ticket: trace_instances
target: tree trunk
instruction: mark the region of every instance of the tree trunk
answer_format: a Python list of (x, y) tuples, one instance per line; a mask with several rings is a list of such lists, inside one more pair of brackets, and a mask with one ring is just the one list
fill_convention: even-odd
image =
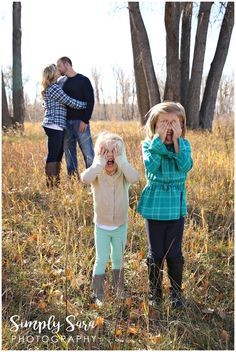
[(24, 99), (22, 80), (22, 74), (21, 51), (21, 2), (13, 2), (13, 117), (15, 125), (23, 127), (24, 119), (25, 116)]
[(228, 2), (225, 13), (220, 32), (216, 50), (210, 69), (207, 79), (206, 85), (202, 102), (200, 113), (200, 127), (204, 129), (212, 130), (212, 125), (217, 95), (218, 90), (224, 66), (227, 56), (231, 37), (234, 24), (234, 2)]
[(213, 2), (201, 2), (198, 17), (198, 22), (195, 43), (193, 61), (191, 74), (191, 78), (188, 91), (188, 96), (186, 109), (186, 113), (188, 118), (188, 127), (195, 129), (199, 128), (199, 121), (200, 99), (201, 83), (203, 72), (204, 60), (208, 27), (211, 9)]
[(128, 2), (129, 14), (130, 20), (131, 36), (133, 51), (134, 66), (136, 86), (137, 95), (139, 111), (141, 116), (141, 125), (145, 124), (145, 115), (152, 106), (160, 102), (160, 95), (153, 64), (149, 42), (147, 34), (143, 20), (140, 11), (138, 2)]
[(132, 41), (133, 56), (134, 68), (134, 72), (136, 87), (137, 102), (141, 120), (141, 124), (144, 125), (145, 123), (145, 116), (147, 112), (150, 108), (148, 92), (148, 90), (144, 74), (138, 47), (138, 43), (137, 34), (134, 28), (133, 20), (132, 19), (130, 14), (129, 12), (130, 20), (131, 37)]
[(3, 71), (2, 74), (2, 128), (8, 128), (12, 126), (12, 119), (9, 113), (8, 104), (6, 95), (5, 84), (3, 75)]
[(92, 70), (92, 75), (94, 83), (95, 89), (95, 95), (96, 103), (100, 105), (100, 101), (99, 88), (100, 78), (101, 76), (98, 72), (95, 66)]
[(166, 69), (167, 75), (164, 94), (164, 100), (180, 101), (180, 72), (179, 49), (179, 31), (180, 13), (181, 15), (180, 6), (180, 2), (166, 2), (165, 9), (165, 16), (166, 38)]
[(181, 81), (180, 88), (181, 92), (180, 94), (181, 98), (180, 101), (183, 106), (186, 107), (187, 103), (187, 98), (189, 83), (190, 61), (190, 49), (191, 27), (192, 13), (193, 3), (191, 2), (187, 2), (183, 4), (182, 25), (181, 47), (180, 60)]

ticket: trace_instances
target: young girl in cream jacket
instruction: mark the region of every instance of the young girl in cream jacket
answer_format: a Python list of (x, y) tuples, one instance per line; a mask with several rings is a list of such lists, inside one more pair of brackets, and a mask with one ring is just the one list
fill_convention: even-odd
[(107, 132), (102, 132), (97, 139), (95, 146), (95, 157), (92, 166), (84, 171), (81, 175), (82, 181), (91, 185), (93, 194), (94, 208), (95, 238), (96, 258), (93, 271), (93, 291), (97, 305), (101, 305), (104, 300), (104, 291), (103, 286), (106, 266), (111, 254), (112, 270), (113, 288), (121, 293), (123, 290), (123, 272), (122, 268), (124, 251), (127, 238), (128, 211), (129, 199), (128, 191), (130, 184), (137, 182), (139, 179), (139, 174), (127, 161), (124, 142), (120, 136), (116, 134)]

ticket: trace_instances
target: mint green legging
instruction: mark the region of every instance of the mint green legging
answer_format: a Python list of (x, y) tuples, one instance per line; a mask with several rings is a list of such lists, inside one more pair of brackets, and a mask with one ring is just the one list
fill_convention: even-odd
[(123, 224), (118, 228), (114, 230), (106, 230), (102, 229), (95, 225), (95, 230), (94, 234), (95, 238), (96, 259), (93, 270), (93, 275), (101, 275), (105, 273), (106, 266), (109, 260), (110, 255), (111, 253), (112, 269), (121, 269), (122, 265), (124, 252), (127, 238), (127, 224)]

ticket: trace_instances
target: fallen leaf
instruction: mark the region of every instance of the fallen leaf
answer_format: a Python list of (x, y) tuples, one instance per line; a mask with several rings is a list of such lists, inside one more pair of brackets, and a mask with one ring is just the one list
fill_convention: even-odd
[(14, 257), (15, 262), (19, 263), (21, 260), (21, 256), (18, 254), (17, 253)]
[(115, 335), (118, 336), (122, 335), (122, 332), (120, 328), (116, 328)]
[(130, 334), (136, 335), (137, 334), (139, 329), (137, 327), (133, 326), (129, 326), (127, 332)]
[(125, 306), (126, 304), (129, 308), (132, 304), (132, 298), (128, 297), (130, 298), (126, 298), (125, 302)]
[(15, 169), (11, 167), (10, 169), (9, 167), (8, 174), (9, 175), (13, 173), (15, 173)]
[(88, 306), (93, 309), (97, 309), (99, 307), (94, 303), (92, 303)]
[(159, 343), (161, 340), (161, 336), (159, 333), (158, 335), (152, 336), (150, 339), (153, 344)]
[(42, 289), (44, 289), (48, 288), (49, 284), (47, 283), (43, 283), (42, 285)]
[(51, 269), (49, 268), (44, 268), (43, 271), (44, 274), (48, 274), (49, 273)]
[(215, 299), (215, 301), (221, 301), (223, 297), (223, 294), (221, 292), (217, 292)]
[(52, 291), (54, 292), (52, 293), (55, 298), (60, 301), (64, 300), (63, 299), (63, 295), (61, 291), (57, 290), (54, 290), (56, 291)]
[(230, 338), (230, 334), (225, 330), (222, 330), (220, 335), (222, 339), (223, 339), (227, 342), (228, 342)]
[(65, 271), (65, 275), (69, 278), (70, 278), (74, 275), (73, 274), (72, 270), (67, 268)]
[(38, 308), (43, 310), (44, 309), (46, 308), (47, 304), (43, 301), (39, 301), (38, 306)]
[(36, 234), (31, 234), (33, 235), (29, 236), (28, 241), (30, 242), (37, 241), (38, 237)]
[(118, 345), (114, 344), (112, 348), (112, 350), (119, 350), (120, 349)]
[(95, 322), (95, 326), (103, 326), (104, 322), (104, 318), (102, 317), (97, 317)]
[(138, 254), (138, 258), (139, 260), (143, 259), (144, 255), (145, 255), (144, 251), (141, 250)]

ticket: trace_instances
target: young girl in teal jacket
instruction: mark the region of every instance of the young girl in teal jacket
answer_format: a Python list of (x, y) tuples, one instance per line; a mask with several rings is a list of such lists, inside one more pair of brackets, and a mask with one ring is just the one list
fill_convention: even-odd
[(182, 252), (182, 243), (184, 227), (184, 220), (187, 213), (185, 183), (188, 171), (192, 168), (193, 163), (192, 160), (190, 143), (185, 139), (186, 125), (186, 119), (184, 107), (180, 103), (170, 102), (163, 102), (152, 107), (148, 113), (148, 119), (146, 125), (146, 139), (142, 143), (142, 151), (147, 183), (142, 193), (138, 206), (138, 212), (142, 215), (145, 220), (149, 249), (147, 260), (149, 276), (149, 282), (150, 290), (149, 296), (151, 304), (158, 305), (162, 302), (162, 290), (163, 268), (165, 258), (167, 263), (168, 273), (171, 285), (170, 292), (170, 298), (172, 303), (172, 307), (176, 308), (183, 305), (182, 290), (182, 277), (184, 260)]

